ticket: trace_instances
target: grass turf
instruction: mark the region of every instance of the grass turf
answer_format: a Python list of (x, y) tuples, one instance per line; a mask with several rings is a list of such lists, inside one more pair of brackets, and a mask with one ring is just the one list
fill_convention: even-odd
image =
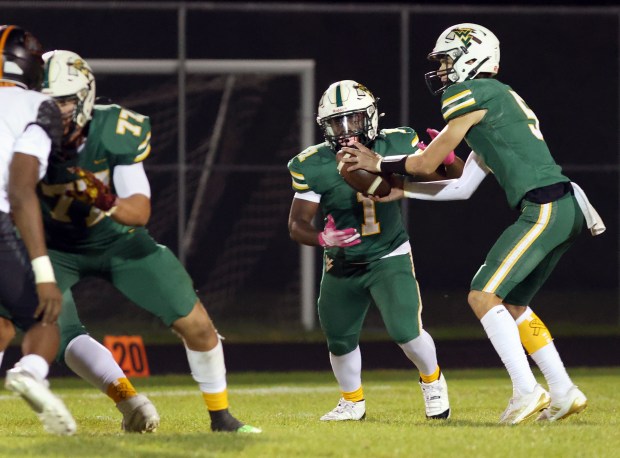
[(135, 386), (155, 403), (163, 421), (155, 434), (127, 434), (120, 432), (120, 415), (109, 399), (79, 379), (70, 377), (52, 380), (52, 388), (63, 398), (78, 422), (78, 433), (72, 437), (57, 437), (46, 434), (35, 416), (23, 401), (4, 390), (0, 396), (0, 457), (320, 457), (403, 457), (426, 456), (457, 457), (608, 457), (620, 450), (620, 431), (618, 417), (620, 406), (620, 368), (570, 369), (573, 380), (589, 397), (589, 407), (581, 414), (557, 423), (530, 423), (513, 427), (497, 425), (497, 421), (511, 394), (509, 379), (503, 369), (446, 371), (453, 413), (449, 421), (427, 421), (424, 416), (423, 403), (415, 371), (367, 371), (363, 374), (368, 417), (362, 422), (325, 423), (318, 421), (318, 417), (335, 406), (340, 393), (330, 372), (258, 373), (229, 373), (229, 392), (232, 413), (244, 421), (264, 429), (262, 435), (244, 435), (210, 432), (207, 413), (197, 388), (189, 376), (160, 376), (134, 380)]

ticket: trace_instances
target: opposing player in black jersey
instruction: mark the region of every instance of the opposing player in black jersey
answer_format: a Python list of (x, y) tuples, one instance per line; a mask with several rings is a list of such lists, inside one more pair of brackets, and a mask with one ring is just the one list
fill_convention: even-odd
[[(62, 298), (46, 248), (41, 213), (36, 193), (37, 182), (43, 177), (51, 150), (59, 148), (62, 131), (59, 111), (52, 99), (39, 92), (43, 76), (42, 46), (34, 36), (18, 26), (4, 24), (0, 29), (0, 276), (0, 316), (24, 332), (22, 347), (23, 356), (13, 368), (7, 371), (5, 383), (6, 388), (20, 395), (38, 415), (46, 431), (54, 434), (69, 435), (76, 431), (76, 423), (63, 402), (49, 390), (47, 380), (49, 364), (53, 361), (59, 345), (59, 331), (56, 321), (61, 311)], [(14, 328), (3, 324), (0, 341), (8, 341), (14, 334)]]

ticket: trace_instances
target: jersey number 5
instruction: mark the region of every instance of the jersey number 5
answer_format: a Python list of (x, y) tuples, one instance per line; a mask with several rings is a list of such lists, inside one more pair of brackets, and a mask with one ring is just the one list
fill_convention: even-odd
[(534, 124), (530, 123), (529, 127), (533, 135), (539, 140), (544, 141), (544, 139), (540, 129), (539, 121), (534, 112), (529, 108), (525, 102), (517, 93), (513, 91), (509, 91), (515, 99), (517, 103), (524, 113), (528, 119), (534, 121)]

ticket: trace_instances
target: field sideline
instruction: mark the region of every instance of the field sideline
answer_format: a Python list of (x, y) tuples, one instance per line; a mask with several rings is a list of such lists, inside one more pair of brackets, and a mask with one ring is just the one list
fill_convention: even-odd
[(137, 388), (153, 400), (163, 420), (157, 433), (145, 435), (120, 433), (120, 415), (109, 400), (79, 379), (71, 377), (52, 379), (52, 388), (62, 396), (78, 422), (77, 436), (61, 438), (47, 435), (34, 415), (21, 400), (5, 390), (0, 391), (1, 422), (0, 427), (0, 457), (344, 457), (404, 457), (425, 456), (452, 457), (613, 457), (620, 449), (620, 427), (618, 417), (620, 410), (620, 368), (579, 368), (570, 370), (573, 379), (590, 399), (587, 411), (564, 422), (539, 424), (534, 422), (514, 427), (501, 426), (496, 423), (511, 394), (509, 379), (503, 369), (453, 370), (445, 373), (449, 386), (453, 415), (448, 422), (429, 422), (424, 417), (422, 396), (413, 370), (365, 371), (364, 384), (367, 403), (367, 419), (361, 422), (323, 423), (318, 421), (319, 416), (333, 408), (340, 396), (331, 372), (249, 373), (229, 373), (230, 410), (241, 419), (264, 430), (264, 434), (247, 436), (208, 432), (207, 414), (196, 386), (189, 376), (158, 376), (134, 380)]

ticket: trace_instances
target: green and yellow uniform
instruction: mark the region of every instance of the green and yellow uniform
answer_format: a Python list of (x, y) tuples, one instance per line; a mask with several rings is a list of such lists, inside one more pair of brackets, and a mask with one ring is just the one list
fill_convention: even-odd
[[(318, 307), (320, 321), (327, 338), (329, 351), (335, 355), (343, 355), (356, 349), (365, 316), (372, 301), (378, 306), (390, 336), (398, 343), (408, 342), (419, 335), (421, 326), (421, 302), (406, 231), (403, 224), (399, 202), (376, 203), (350, 187), (338, 173), (335, 153), (327, 142), (307, 148), (288, 162), (288, 167), (292, 177), (292, 185), (298, 197), (316, 201), (320, 198), (320, 207), (323, 215), (332, 215), (338, 228), (356, 228), (361, 235), (361, 244), (343, 248), (334, 247), (325, 249), (323, 269)], [(419, 153), (417, 133), (409, 127), (382, 130), (372, 145), (373, 150), (382, 156)]]
[(84, 182), (70, 170), (76, 166), (91, 171), (103, 182), (115, 188), (111, 179), (115, 167), (134, 164), (142, 161), (149, 155), (151, 132), (149, 118), (116, 105), (96, 105), (88, 129), (86, 142), (75, 158), (65, 162), (50, 162), (46, 175), (39, 185), (39, 192), (49, 253), (53, 263), (58, 285), (63, 293), (63, 308), (59, 323), (61, 330), (60, 360), (63, 356), (65, 347), (72, 339), (86, 331), (79, 318), (70, 288), (85, 276), (96, 276), (107, 279), (128, 298), (142, 308), (158, 316), (168, 325), (189, 313), (198, 299), (189, 276), (179, 261), (167, 247), (157, 244), (143, 227), (126, 226), (116, 222), (102, 211), (67, 195), (66, 191), (85, 189)]
[(520, 217), (515, 223), (505, 230), (488, 254), (484, 263), (472, 281), (471, 289), (494, 293), (509, 303), (517, 305), (528, 305), (532, 298), (548, 277), (564, 252), (568, 249), (584, 226), (584, 217), (573, 195), (570, 182), (552, 156), (541, 132), (539, 122), (535, 114), (517, 93), (508, 86), (494, 79), (477, 79), (459, 83), (449, 87), (442, 95), (442, 113), (446, 122), (473, 111), (486, 110), (486, 114), (481, 121), (470, 129), (465, 137), (466, 142), (486, 163), (505, 192), (509, 205), (520, 209)]

